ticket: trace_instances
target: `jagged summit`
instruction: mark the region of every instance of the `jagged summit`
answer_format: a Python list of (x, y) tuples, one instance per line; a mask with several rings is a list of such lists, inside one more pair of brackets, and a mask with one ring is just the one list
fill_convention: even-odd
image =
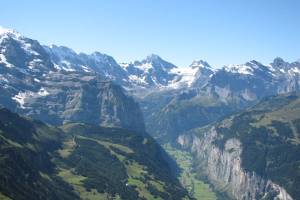
[(21, 37), (21, 34), (15, 30), (13, 29), (7, 28), (3, 28), (5, 27), (0, 26), (0, 37), (6, 36), (13, 37), (17, 37), (15, 38)]
[(222, 68), (226, 71), (230, 73), (240, 74), (249, 75), (253, 75), (253, 66), (249, 65), (249, 63), (245, 63), (247, 64), (232, 64), (226, 65)]
[(209, 63), (203, 60), (195, 60), (188, 66), (193, 68), (197, 67), (206, 68), (212, 69), (212, 66), (208, 64)]
[(228, 72), (229, 73), (231, 73), (243, 75), (257, 75), (258, 73), (261, 74), (262, 72), (267, 73), (271, 73), (275, 71), (276, 71), (277, 65), (279, 66), (282, 61), (279, 60), (274, 62), (276, 62), (275, 66), (272, 62), (270, 65), (263, 65), (262, 63), (255, 60), (251, 60), (243, 64), (233, 64), (225, 65), (222, 69)]
[(146, 60), (151, 62), (152, 61), (160, 60), (161, 62), (162, 58), (156, 54), (152, 54), (154, 53), (150, 54), (146, 57), (145, 61)]
[(78, 56), (76, 52), (70, 48), (69, 48), (65, 46), (49, 45), (51, 46), (43, 46), (48, 53), (51, 54), (55, 55), (57, 58), (58, 59), (63, 60), (61, 59), (71, 58), (73, 57), (74, 58)]
[(276, 57), (271, 64), (273, 67), (278, 67), (276, 68), (281, 67), (285, 67), (288, 63), (283, 60), (282, 58), (278, 57)]
[(92, 57), (99, 62), (109, 62), (110, 65), (112, 61), (114, 63), (117, 64), (117, 63), (113, 57), (109, 55), (102, 53), (95, 51), (97, 52), (93, 52), (90, 56)]
[(279, 65), (285, 63), (285, 62), (281, 57), (277, 57), (273, 60), (273, 64), (276, 65), (276, 64)]
[(0, 30), (0, 63), (3, 67), (8, 68), (16, 73), (31, 74), (41, 74), (51, 70), (54, 70), (53, 65), (50, 60), (48, 55), (45, 50), (38, 41), (22, 36), (21, 34), (14, 30), (1, 27)]
[(59, 45), (60, 46), (58, 46), (54, 44), (53, 44), (49, 46), (44, 46), (45, 48), (49, 48), (55, 50), (60, 51), (61, 54), (69, 53), (72, 54), (77, 54), (74, 50), (68, 47)]
[(252, 60), (248, 62), (247, 61), (246, 65), (253, 66), (262, 66), (262, 62), (261, 64), (260, 62), (255, 60)]
[(142, 66), (143, 65), (147, 66), (151, 68), (156, 68), (154, 69), (162, 68), (162, 70), (168, 70), (176, 67), (175, 65), (163, 59), (159, 56), (155, 54), (151, 54), (146, 57), (146, 58), (141, 61), (135, 61), (134, 64), (138, 66)]

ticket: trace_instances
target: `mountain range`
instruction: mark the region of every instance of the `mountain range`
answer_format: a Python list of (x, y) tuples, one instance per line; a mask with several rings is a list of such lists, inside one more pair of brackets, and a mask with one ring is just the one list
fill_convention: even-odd
[[(50, 71), (91, 73), (95, 73), (114, 81), (119, 84), (128, 89), (135, 90), (142, 88), (171, 89), (201, 87), (206, 86), (208, 82), (220, 87), (220, 79), (229, 78), (233, 79), (238, 78), (244, 85), (250, 80), (256, 77), (257, 84), (261, 84), (262, 80), (272, 83), (272, 87), (276, 87), (275, 85), (283, 80), (287, 83), (275, 89), (279, 92), (291, 91), (298, 87), (298, 77), (300, 73), (299, 67), (300, 65), (299, 61), (289, 63), (280, 58), (275, 58), (273, 62), (268, 65), (264, 65), (255, 60), (242, 64), (237, 64), (227, 65), (221, 68), (217, 69), (212, 68), (207, 62), (202, 60), (194, 61), (189, 66), (183, 67), (178, 67), (171, 63), (154, 54), (149, 55), (143, 61), (136, 61), (129, 63), (117, 63), (114, 58), (108, 55), (97, 52), (91, 54), (77, 53), (68, 47), (52, 45), (50, 46), (40, 45), (38, 41), (27, 38), (15, 31), (10, 29), (1, 28), (0, 32), (1, 38), (1, 54), (0, 61), (3, 66), (7, 68), (15, 68), (21, 72), (27, 72), (33, 74), (38, 74), (49, 73)], [(244, 93), (244, 98), (252, 98)], [(253, 87), (257, 87), (261, 85), (255, 85)], [(17, 55), (18, 59), (14, 59)]]
[[(10, 176), (3, 173), (0, 191), (3, 196), (19, 199), (23, 199), (36, 191), (25, 188), (15, 194), (12, 188), (19, 188), (27, 180), (25, 176), (30, 167), (27, 159), (31, 158), (31, 154), (40, 154), (48, 162), (47, 166), (33, 166), (37, 170), (41, 170), (41, 174), (32, 173), (33, 178), (28, 183), (34, 187), (34, 181), (46, 185), (36, 199), (43, 199), (46, 191), (53, 191), (53, 198), (92, 198), (93, 193), (104, 199), (156, 199), (193, 199), (195, 191), (183, 188), (175, 177), (178, 169), (171, 159), (152, 138), (162, 145), (169, 145), (192, 156), (192, 166), (199, 179), (204, 180), (217, 195), (218, 199), (253, 199), (278, 199), (283, 200), (298, 199), (298, 150), (298, 106), (300, 79), (300, 60), (290, 63), (277, 56), (270, 64), (266, 65), (254, 60), (241, 64), (227, 65), (217, 69), (202, 60), (193, 61), (189, 66), (179, 67), (153, 54), (140, 61), (135, 61), (128, 63), (119, 63), (111, 56), (97, 52), (89, 54), (78, 53), (67, 47), (54, 45), (46, 46), (11, 29), (0, 28), (0, 105), (5, 107), (0, 123), (2, 127), (0, 131), (2, 143), (1, 156), (11, 156), (13, 151), (18, 159), (0, 163)], [(17, 171), (22, 178), (14, 185), (5, 184), (16, 177), (12, 171), (19, 158), (25, 162), (21, 165), (27, 166), (26, 170)], [(94, 170), (99, 165), (104, 171), (111, 161), (115, 168), (111, 171), (120, 171), (117, 177)], [(43, 130), (31, 128), (33, 132), (26, 136), (22, 136), (21, 131), (13, 128), (25, 125), (24, 129), (39, 126)], [(40, 142), (53, 143), (54, 146), (42, 148)], [(92, 163), (92, 159), (103, 159), (104, 164)], [(147, 140), (152, 141), (150, 146), (141, 145)], [(26, 145), (19, 137), (31, 140)], [(133, 188), (122, 187), (127, 184), (132, 184)], [(168, 183), (176, 185), (175, 190)], [(54, 187), (60, 183), (61, 189)], [(99, 183), (101, 179), (108, 184)], [(6, 147), (13, 150), (6, 152)], [(149, 158), (146, 162), (142, 157)], [(97, 151), (103, 152), (98, 156)], [(37, 150), (31, 146), (38, 146)]]

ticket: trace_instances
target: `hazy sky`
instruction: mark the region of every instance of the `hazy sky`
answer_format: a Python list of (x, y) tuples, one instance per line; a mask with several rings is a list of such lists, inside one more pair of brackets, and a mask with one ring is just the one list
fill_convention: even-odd
[(202, 59), (217, 67), (232, 63), (243, 63), (249, 60), (256, 59), (264, 63), (270, 63), (274, 57), (279, 56), (289, 61), (294, 61), (300, 58), (300, 0), (294, 0), (180, 0), (47, 0), (0, 0), (0, 25), (5, 27), (14, 28), (26, 36), (39, 40), (43, 44), (51, 44), (64, 45), (72, 48), (78, 52), (89, 52), (97, 51), (111, 55), (119, 62), (125, 62), (145, 58), (148, 54), (155, 53), (179, 66), (186, 66), (196, 59)]

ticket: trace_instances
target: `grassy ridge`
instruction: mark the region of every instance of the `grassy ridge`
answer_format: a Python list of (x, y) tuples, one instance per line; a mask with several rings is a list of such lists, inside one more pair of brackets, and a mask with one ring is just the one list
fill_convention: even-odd
[[(122, 130), (107, 128), (96, 128), (88, 125), (80, 124), (67, 124), (61, 128), (69, 135), (69, 139), (65, 141), (63, 148), (58, 151), (63, 158), (62, 162), (70, 168), (73, 168), (76, 173), (88, 178), (81, 180), (86, 188), (91, 189), (97, 187), (98, 192), (112, 194), (112, 198), (119, 196), (123, 199), (181, 199), (187, 196), (175, 178), (172, 178), (168, 165), (162, 156), (162, 151), (153, 139), (148, 136), (134, 133)], [(91, 169), (96, 162), (97, 166), (92, 175), (87, 173), (85, 166), (90, 165)], [(106, 165), (103, 161), (110, 161)], [(109, 181), (107, 185), (102, 183)], [(97, 163), (98, 160), (102, 162)]]
[(53, 200), (66, 199), (125, 199), (162, 199), (171, 200), (188, 199), (187, 193), (181, 186), (179, 182), (173, 175), (165, 158), (164, 152), (154, 140), (145, 133), (139, 133), (117, 128), (106, 128), (84, 124), (69, 124), (56, 128), (39, 122), (24, 118), (5, 109), (0, 109), (0, 199), (47, 199)]

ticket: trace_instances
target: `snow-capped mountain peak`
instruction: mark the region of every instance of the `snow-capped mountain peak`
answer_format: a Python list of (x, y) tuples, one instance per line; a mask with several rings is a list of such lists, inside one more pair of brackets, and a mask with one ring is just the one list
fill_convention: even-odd
[(255, 60), (250, 60), (252, 61), (247, 62), (244, 64), (232, 64), (226, 65), (222, 68), (226, 71), (231, 73), (247, 75), (255, 75), (253, 74), (257, 71), (260, 71), (268, 68), (259, 62)]
[(147, 56), (146, 59), (141, 60), (143, 61), (135, 61), (134, 64), (138, 66), (148, 66), (145, 68), (153, 68), (157, 70), (162, 70), (166, 71), (176, 67), (175, 65), (167, 61), (166, 61), (159, 56), (155, 54), (151, 54)]
[(117, 63), (112, 56), (109, 56), (109, 55), (98, 52), (95, 52), (91, 54), (90, 57), (93, 57), (97, 62), (104, 63), (113, 64), (117, 65)]
[(160, 87), (164, 87), (168, 85), (169, 81), (173, 80), (174, 76), (177, 76), (171, 72), (172, 69), (177, 68), (175, 65), (162, 59), (162, 58), (157, 55), (153, 54), (151, 54), (141, 61), (136, 61), (129, 63), (121, 63), (120, 66), (125, 70), (128, 75), (129, 81), (134, 85), (144, 87), (153, 87), (157, 86)]
[(125, 72), (121, 67), (114, 59), (114, 58), (108, 55), (99, 52), (95, 52), (91, 54), (79, 53), (79, 54), (67, 47), (61, 46), (52, 45), (50, 46), (44, 46), (51, 58), (57, 69), (59, 70), (71, 72), (83, 72), (87, 73), (91, 72), (100, 74), (109, 79), (117, 81), (119, 83), (123, 83), (127, 78)]
[(225, 65), (222, 69), (228, 72), (236, 74), (247, 75), (251, 75), (251, 76), (260, 74), (261, 75), (268, 73), (266, 74), (272, 74), (277, 70), (271, 65), (273, 64), (268, 65), (264, 65), (261, 63), (255, 60), (250, 60), (252, 61), (247, 62), (244, 64), (235, 64)]
[(202, 60), (195, 60), (191, 63), (190, 67), (193, 68), (205, 68), (212, 69), (212, 68), (206, 61)]
[(272, 63), (269, 64), (269, 66), (273, 71), (276, 76), (281, 75), (292, 74), (296, 73), (299, 74), (300, 72), (300, 62), (295, 61), (297, 62), (290, 63), (283, 60), (282, 58), (278, 57), (274, 59)]
[(52, 52), (53, 53), (60, 59), (64, 59), (73, 57), (77, 57), (77, 53), (73, 50), (67, 47), (63, 46), (49, 45), (51, 46), (44, 46), (44, 47), (47, 51), (48, 53)]
[(23, 36), (15, 30), (1, 27), (0, 30), (0, 65), (10, 69), (16, 72), (24, 74), (41, 74), (47, 71), (53, 70), (53, 66), (50, 60), (48, 55), (44, 49), (39, 43), (39, 42)]
[(250, 66), (254, 68), (259, 68), (257, 67), (262, 66), (262, 63), (259, 62), (255, 60), (252, 60), (248, 62), (244, 65), (246, 65)]
[(231, 64), (224, 66), (224, 70), (228, 72), (239, 74), (242, 74), (253, 75), (253, 68), (250, 66), (246, 64)]
[(11, 37), (18, 38), (22, 37), (20, 33), (13, 29), (5, 28), (1, 26), (0, 27), (0, 38), (5, 37)]

